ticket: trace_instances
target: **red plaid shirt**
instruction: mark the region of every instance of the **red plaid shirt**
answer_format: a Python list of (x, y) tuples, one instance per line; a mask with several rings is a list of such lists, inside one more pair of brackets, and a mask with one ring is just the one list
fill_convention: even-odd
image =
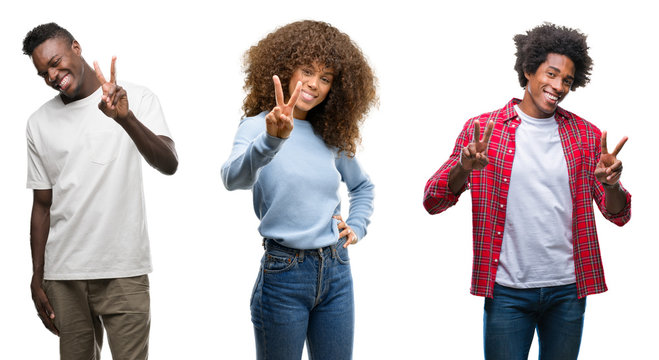
[[(471, 187), (473, 222), (473, 264), (471, 294), (492, 297), (503, 237), (510, 177), (515, 153), (515, 131), (521, 122), (514, 108), (520, 99), (513, 99), (501, 109), (468, 120), (456, 141), (454, 149), (450, 157), (428, 181), (425, 188), (424, 206), (430, 214), (440, 213), (457, 203), (459, 196), (452, 193), (448, 186), (450, 169), (459, 162), (462, 148), (468, 145), (473, 139), (473, 122), (478, 119), (483, 130), (489, 120), (495, 121), (488, 149), (489, 164), (481, 171), (472, 171), (459, 194)], [(606, 287), (596, 230), (593, 208), (593, 200), (605, 218), (620, 226), (629, 221), (631, 214), (631, 195), (624, 189), (627, 199), (625, 208), (619, 214), (611, 214), (606, 210), (604, 189), (593, 174), (600, 157), (600, 130), (585, 120), (559, 107), (555, 113), (562, 145), (566, 158), (573, 209), (572, 217), (573, 250), (578, 298), (606, 291)]]

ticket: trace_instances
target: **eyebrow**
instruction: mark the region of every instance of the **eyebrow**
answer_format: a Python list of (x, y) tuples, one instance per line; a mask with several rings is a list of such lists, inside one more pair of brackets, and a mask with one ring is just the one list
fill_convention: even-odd
[[(560, 73), (560, 69), (559, 69), (556, 67), (549, 65), (548, 67), (553, 70), (554, 70), (559, 73)], [(574, 76), (570, 75), (568, 75), (565, 77), (572, 79), (574, 79)]]

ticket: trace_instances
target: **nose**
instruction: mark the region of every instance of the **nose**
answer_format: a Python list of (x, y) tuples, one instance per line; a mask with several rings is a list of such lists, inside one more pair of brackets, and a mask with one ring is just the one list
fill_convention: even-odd
[(57, 78), (58, 72), (57, 70), (53, 68), (49, 68), (47, 74), (47, 82), (51, 84), (55, 82)]
[(315, 90), (317, 87), (317, 83), (319, 80), (320, 79), (316, 76), (310, 76), (307, 81), (307, 84), (310, 88)]

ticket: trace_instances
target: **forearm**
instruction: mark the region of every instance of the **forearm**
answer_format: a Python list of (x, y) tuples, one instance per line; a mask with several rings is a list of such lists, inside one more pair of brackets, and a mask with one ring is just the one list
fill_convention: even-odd
[(171, 175), (176, 172), (178, 165), (178, 159), (173, 140), (165, 136), (159, 136), (155, 134), (150, 130), (136, 118), (132, 111), (129, 111), (125, 119), (116, 119), (117, 123), (122, 127), (134, 142), (138, 150), (149, 164), (164, 174)]
[(222, 179), (225, 186), (228, 190), (243, 189), (251, 188), (255, 181), (261, 168), (270, 163), (281, 148), (286, 140), (270, 136), (264, 131), (251, 140), (249, 136), (239, 133), (236, 137), (230, 158), (223, 165), (221, 171)]
[(616, 185), (608, 186), (604, 186), (605, 194), (605, 205), (608, 212), (612, 214), (618, 214), (626, 207), (627, 197), (625, 193), (618, 182)]
[(33, 279), (39, 281), (43, 279), (44, 271), (44, 260), (46, 243), (48, 238), (50, 225), (50, 209), (52, 198), (52, 190), (35, 190), (30, 223), (30, 242), (33, 267)]
[(459, 195), (464, 187), (464, 185), (468, 178), (471, 173), (471, 170), (465, 170), (459, 162), (454, 165), (451, 169), (449, 173), (449, 179), (448, 184), (449, 188), (454, 195)]

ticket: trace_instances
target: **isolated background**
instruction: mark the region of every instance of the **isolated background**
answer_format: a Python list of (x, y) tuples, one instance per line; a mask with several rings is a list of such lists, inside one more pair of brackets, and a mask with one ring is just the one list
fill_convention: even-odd
[(539, 2), (500, 1), (450, 2), (409, 0), (397, 2), (333, 1), (325, 2), (243, 1), (226, 4), (192, 0), (175, 2), (137, 1), (14, 2), (0, 13), (1, 104), (0, 271), (2, 283), (0, 341), (0, 359), (55, 359), (58, 339), (41, 326), (30, 297), (29, 217), (32, 195), (25, 187), (26, 168), (25, 123), (31, 112), (56, 94), (39, 79), (29, 58), (21, 54), (22, 38), (37, 24), (54, 21), (70, 30), (81, 44), (86, 61), (99, 60), (104, 71), (108, 73), (111, 55), (117, 55), (117, 79), (146, 85), (160, 97), (180, 158), (179, 172), (172, 177), (162, 176), (145, 165), (145, 186), (154, 268), (151, 278), (152, 312), (151, 359), (249, 359), (255, 357), (249, 310), (249, 299), (262, 251), (249, 191), (226, 192), (220, 180), (220, 167), (229, 154), (244, 98), (241, 59), (245, 50), (278, 26), (301, 19), (325, 20), (350, 35), (368, 57), (379, 79), (380, 107), (370, 113), (363, 130), (363, 145), (357, 155), (376, 185), (376, 208), (367, 237), (351, 250), (356, 302), (356, 331), (354, 351), (355, 359), (482, 359), (482, 299), (468, 294), (471, 272), (471, 204), (467, 193), (455, 207), (438, 216), (429, 216), (421, 205), (424, 183), (447, 158), (466, 118), (496, 109), (523, 93), (514, 70), (513, 36), (546, 21), (581, 29), (587, 34), (595, 64), (590, 85), (571, 93), (561, 105), (609, 131), (609, 144), (615, 144), (624, 134), (631, 138), (619, 156), (624, 162), (623, 182), (633, 195), (633, 219), (622, 229), (597, 217), (609, 292), (589, 297), (580, 359), (648, 359), (655, 350), (657, 320), (656, 255), (659, 251), (650, 204), (656, 203), (657, 89), (658, 26), (649, 2), (565, 1)]

